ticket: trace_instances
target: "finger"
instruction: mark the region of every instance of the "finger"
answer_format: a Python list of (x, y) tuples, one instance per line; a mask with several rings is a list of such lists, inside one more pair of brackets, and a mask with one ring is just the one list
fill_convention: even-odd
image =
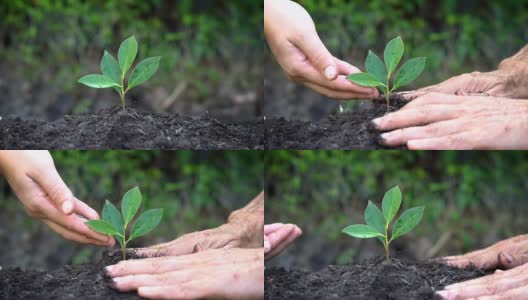
[(32, 179), (36, 181), (40, 185), (51, 200), (59, 210), (68, 215), (73, 213), (75, 209), (75, 199), (71, 191), (66, 185), (54, 167), (47, 170), (38, 172), (30, 175)]
[(175, 256), (179, 255), (183, 255), (192, 254), (195, 246), (198, 241), (198, 234), (194, 233), (189, 233), (191, 234), (186, 234), (172, 241), (155, 245), (145, 248), (141, 248), (137, 249), (137, 254), (142, 256), (151, 257), (155, 257), (171, 255)]
[(444, 261), (449, 265), (460, 268), (465, 268), (472, 265), (478, 268), (483, 269), (495, 269), (498, 263), (497, 258), (496, 251), (490, 247), (487, 248), (471, 252), (463, 255), (455, 256), (444, 257)]
[(105, 269), (106, 274), (111, 277), (121, 277), (130, 275), (145, 274), (154, 274), (180, 270), (189, 266), (196, 262), (196, 259), (192, 259), (191, 255), (186, 256), (178, 256), (160, 257), (139, 259), (133, 260), (121, 261), (114, 265), (107, 266)]
[(285, 224), (281, 223), (272, 223), (274, 224), (270, 224), (264, 225), (264, 233), (265, 235), (270, 234), (270, 233), (275, 231), (280, 228)]
[(53, 230), (61, 236), (66, 239), (77, 243), (86, 244), (92, 244), (100, 246), (107, 246), (107, 243), (102, 242), (98, 240), (90, 238), (70, 231), (56, 223), (52, 221), (48, 220), (44, 220), (42, 221), (46, 224)]
[(327, 49), (320, 39), (316, 32), (312, 34), (305, 34), (302, 39), (298, 39), (294, 44), (307, 56), (309, 60), (321, 75), (328, 80), (335, 80), (338, 74), (337, 71), (337, 66), (333, 56)]
[(424, 126), (420, 126), (397, 129), (380, 135), (380, 144), (388, 146), (394, 146), (403, 145), (412, 140), (444, 136), (454, 134), (461, 131), (464, 126), (465, 122), (458, 120), (449, 120), (447, 121), (441, 121)]
[[(467, 97), (455, 96), (447, 94), (437, 93), (423, 93), (425, 94), (418, 96), (420, 97), (413, 98), (414, 100), (405, 105), (402, 109), (408, 109), (420, 107), (428, 105), (439, 104), (447, 104), (452, 105), (464, 103), (468, 103), (466, 102), (475, 99), (472, 97)], [(403, 96), (406, 97), (408, 96)]]
[(507, 269), (511, 269), (525, 264), (528, 263), (528, 255), (524, 254), (515, 255), (511, 255), (505, 251), (500, 251), (498, 256), (499, 264), (502, 268)]
[(503, 291), (497, 294), (490, 296), (485, 296), (479, 297), (479, 300), (501, 300), (522, 299), (526, 299), (528, 294), (528, 285), (522, 285), (524, 286), (517, 287), (509, 290)]
[(348, 75), (340, 74), (333, 80), (331, 81), (325, 78), (311, 65), (305, 64), (299, 72), (300, 76), (296, 81), (301, 82), (306, 85), (308, 83), (314, 84), (336, 92), (347, 93), (357, 95), (361, 95), (369, 97), (374, 97), (370, 95), (372, 95), (376, 90), (375, 88), (365, 87), (356, 84), (347, 79)]
[(387, 114), (382, 117), (372, 120), (373, 125), (377, 130), (386, 131), (407, 127), (425, 125), (435, 122), (451, 120), (462, 115), (463, 110), (457, 107), (448, 105), (431, 105), (417, 108), (401, 110)]
[(177, 286), (147, 286), (138, 288), (138, 292), (139, 296), (150, 299), (200, 299), (213, 297), (215, 295), (210, 295), (208, 291), (210, 285), (204, 282), (200, 282), (200, 284), (191, 283)]
[(295, 226), (293, 231), (287, 236), (287, 238), (280, 242), (280, 244), (273, 249), (272, 250), (265, 258), (269, 259), (277, 255), (282, 252), (286, 248), (296, 239), (301, 235), (302, 235), (302, 233), (301, 229), (296, 226)]
[(354, 73), (359, 73), (362, 71), (349, 63), (334, 57), (335, 62), (336, 62), (338, 74), (347, 76)]
[(473, 141), (474, 135), (470, 132), (464, 132), (462, 133), (458, 133), (453, 135), (449, 135), (441, 137), (412, 140), (407, 141), (407, 148), (410, 150), (471, 150), (480, 149), (478, 142)]
[(271, 250), (271, 246), (269, 241), (266, 235), (264, 235), (264, 244), (263, 242), (264, 248), (264, 252), (265, 254), (269, 252)]
[(158, 286), (161, 284), (165, 284), (169, 283), (174, 286), (181, 284), (193, 279), (197, 272), (193, 271), (184, 271), (182, 272), (169, 272), (154, 274), (145, 274), (131, 275), (120, 277), (116, 277), (112, 278), (110, 285), (113, 288), (123, 292), (136, 290), (140, 287), (147, 286)]
[[(369, 99), (374, 97), (373, 94), (365, 93), (349, 92), (345, 92), (333, 89), (328, 88), (311, 82), (304, 82), (304, 85), (310, 88), (316, 92), (329, 98), (340, 100), (363, 99)], [(340, 79), (335, 80), (341, 82), (349, 81), (342, 76), (340, 76)]]
[(75, 198), (75, 203), (76, 201), (74, 212), (85, 217), (88, 220), (99, 219), (99, 216), (97, 212), (85, 203)]

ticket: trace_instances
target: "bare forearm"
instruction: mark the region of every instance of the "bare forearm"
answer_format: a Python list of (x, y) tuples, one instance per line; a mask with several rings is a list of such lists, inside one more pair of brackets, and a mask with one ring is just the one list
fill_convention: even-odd
[(497, 72), (504, 73), (507, 77), (505, 84), (506, 90), (511, 90), (513, 94), (514, 98), (519, 98), (528, 99), (528, 44), (519, 51), (514, 55), (510, 57), (505, 59), (499, 64)]
[(251, 242), (248, 242), (255, 246), (261, 246), (263, 238), (264, 214), (264, 192), (259, 193), (253, 200), (244, 207), (231, 213), (228, 219), (228, 224), (236, 225), (241, 227), (245, 234), (245, 239)]

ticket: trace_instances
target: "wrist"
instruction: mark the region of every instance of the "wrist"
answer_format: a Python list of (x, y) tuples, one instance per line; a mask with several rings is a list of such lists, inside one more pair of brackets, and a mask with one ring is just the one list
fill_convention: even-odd
[(229, 215), (227, 223), (224, 226), (235, 228), (235, 231), (242, 247), (253, 248), (262, 246), (263, 236), (263, 220), (261, 221), (259, 217), (248, 211), (243, 208), (233, 212)]

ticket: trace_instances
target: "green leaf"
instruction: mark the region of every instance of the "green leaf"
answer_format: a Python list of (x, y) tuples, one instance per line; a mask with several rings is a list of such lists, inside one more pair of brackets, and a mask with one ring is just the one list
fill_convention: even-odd
[(141, 204), (142, 199), (140, 190), (137, 186), (127, 192), (124, 196), (122, 202), (121, 206), (122, 214), (124, 219), (125, 225), (130, 222), (137, 212)]
[(378, 81), (378, 79), (371, 74), (367, 73), (355, 73), (348, 76), (347, 79), (351, 81), (356, 84), (367, 87), (376, 87), (381, 85), (385, 85), (383, 83)]
[(85, 224), (95, 231), (102, 234), (109, 235), (117, 235), (121, 234), (108, 222), (103, 220), (90, 220), (86, 222), (85, 223)]
[(122, 42), (118, 51), (118, 61), (122, 71), (121, 75), (122, 79), (133, 63), (136, 57), (138, 50), (138, 44), (134, 36), (131, 37)]
[(386, 46), (384, 53), (384, 58), (385, 64), (387, 68), (388, 74), (392, 74), (395, 69), (400, 62), (404, 52), (404, 44), (400, 36), (398, 36), (390, 41)]
[(368, 225), (361, 224), (357, 224), (355, 225), (351, 225), (343, 229), (342, 232), (357, 238), (371, 238), (380, 236), (384, 236), (372, 227)]
[(426, 60), (424, 56), (419, 58), (415, 58), (408, 61), (401, 67), (395, 77), (394, 84), (392, 91), (402, 86), (406, 85), (414, 80), (423, 72), (425, 66)]
[(124, 222), (120, 212), (119, 211), (112, 203), (107, 200), (106, 201), (106, 202), (102, 212), (102, 219), (107, 222), (111, 224), (116, 230), (120, 231), (124, 231)]
[(401, 190), (400, 192), (399, 186), (395, 186), (386, 192), (383, 198), (382, 205), (383, 214), (385, 218), (386, 224), (390, 224), (392, 220), (397, 213), (400, 207), (402, 199)]
[(364, 214), (366, 224), (370, 226), (383, 235), (385, 235), (385, 219), (381, 211), (375, 204), (370, 201), (369, 202)]
[(134, 87), (142, 83), (151, 78), (158, 68), (161, 57), (157, 56), (159, 57), (154, 57), (148, 58), (140, 62), (133, 70), (129, 79), (128, 84), (127, 91)]
[(416, 227), (422, 218), (424, 209), (423, 205), (422, 207), (417, 207), (406, 210), (397, 220), (395, 224), (391, 238), (391, 241), (411, 231), (415, 227)]
[(113, 81), (119, 85), (121, 84), (121, 69), (119, 64), (111, 54), (106, 51), (105, 52), (100, 64), (102, 74), (108, 77), (113, 80)]
[(90, 87), (95, 88), (107, 88), (112, 87), (119, 86), (119, 84), (115, 83), (112, 79), (104, 75), (94, 74), (90, 74), (92, 75), (87, 75), (79, 79), (78, 82)]
[(140, 215), (134, 224), (132, 228), (131, 235), (129, 239), (130, 240), (146, 234), (151, 231), (160, 223), (162, 216), (162, 209), (152, 209), (147, 211)]
[(366, 59), (365, 64), (366, 71), (371, 74), (380, 82), (387, 82), (388, 79), (387, 70), (384, 64), (381, 60), (374, 52), (370, 51)]

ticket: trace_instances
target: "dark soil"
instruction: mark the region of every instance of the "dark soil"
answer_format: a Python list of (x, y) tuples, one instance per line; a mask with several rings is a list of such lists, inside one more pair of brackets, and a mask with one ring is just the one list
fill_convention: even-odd
[[(270, 118), (265, 121), (265, 149), (354, 149), (362, 150), (387, 149), (378, 143), (379, 133), (370, 124), (371, 120), (384, 115), (387, 111), (386, 103), (384, 98), (379, 98), (372, 101), (374, 105), (368, 110), (357, 111), (332, 115), (319, 121), (307, 121), (287, 120), (283, 118)], [(396, 111), (407, 103), (400, 95), (395, 94), (391, 96), (390, 112)]]
[[(108, 287), (108, 280), (103, 273), (103, 267), (114, 264), (122, 259), (120, 250), (103, 253), (102, 259), (96, 264), (75, 265), (73, 266), (68, 265), (53, 271), (48, 272), (42, 271), (24, 271), (19, 268), (10, 268), (0, 270), (0, 298), (5, 299), (118, 299), (141, 299), (135, 292), (125, 293), (121, 293)], [(129, 251), (127, 255), (127, 259), (136, 258), (141, 258)]]
[(287, 271), (282, 268), (265, 269), (265, 299), (271, 300), (276, 299), (434, 299), (434, 292), (452, 283), (463, 281), (485, 275), (483, 271), (474, 268), (460, 269), (448, 266), (440, 262), (419, 262), (392, 258), (388, 261), (383, 257), (377, 257), (359, 265), (330, 266), (320, 272), (310, 272), (295, 270)]
[(32, 120), (23, 120), (17, 117), (10, 117), (0, 120), (0, 149), (7, 149), (177, 149), (215, 150), (220, 149), (263, 149), (263, 120), (239, 123), (224, 123), (206, 115), (198, 118), (193, 118), (174, 115), (158, 114), (140, 111), (129, 108), (122, 110), (119, 106), (110, 109), (102, 110), (97, 114), (75, 115), (68, 115), (63, 118), (53, 122), (47, 122)]

